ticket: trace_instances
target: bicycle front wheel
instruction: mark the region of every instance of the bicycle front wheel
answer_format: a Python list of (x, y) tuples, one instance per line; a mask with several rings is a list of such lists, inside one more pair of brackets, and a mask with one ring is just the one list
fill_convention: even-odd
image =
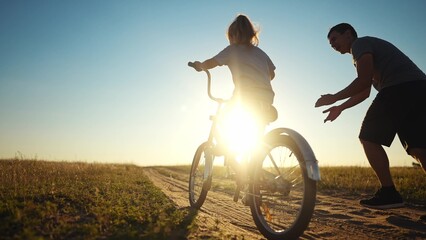
[(252, 215), (255, 223), (258, 229), (263, 235), (269, 239), (296, 239), (301, 235), (307, 227), (312, 216), (315, 204), (316, 192), (316, 182), (308, 177), (303, 156), (295, 142), (288, 136), (280, 135), (267, 140), (255, 161), (255, 166), (252, 173), (252, 180), (249, 187), (250, 195), (250, 206)]
[(194, 156), (191, 168), (189, 179), (189, 198), (190, 206), (199, 209), (203, 204), (206, 198), (208, 192), (210, 188), (212, 179), (212, 165), (214, 156), (211, 154), (206, 154), (206, 150), (209, 146), (207, 142), (205, 142), (198, 147)]

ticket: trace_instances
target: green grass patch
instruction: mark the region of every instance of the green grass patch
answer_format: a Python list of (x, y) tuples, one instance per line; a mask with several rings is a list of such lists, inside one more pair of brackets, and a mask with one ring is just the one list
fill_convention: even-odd
[(116, 239), (157, 239), (184, 238), (190, 230), (194, 213), (190, 213), (188, 209), (178, 209), (161, 191), (153, 185), (143, 173), (143, 169), (133, 165), (74, 163), (37, 161), (33, 160), (11, 159), (13, 160), (0, 160), (0, 232), (3, 239), (97, 239), (101, 238)]

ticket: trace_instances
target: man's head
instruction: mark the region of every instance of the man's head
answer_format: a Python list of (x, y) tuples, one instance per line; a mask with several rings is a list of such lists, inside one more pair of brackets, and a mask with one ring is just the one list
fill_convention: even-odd
[(350, 24), (346, 23), (340, 23), (330, 29), (328, 34), (327, 37), (332, 48), (339, 52), (343, 54), (348, 53), (350, 53), (350, 49), (352, 44), (355, 39), (357, 39), (357, 33), (353, 27)]

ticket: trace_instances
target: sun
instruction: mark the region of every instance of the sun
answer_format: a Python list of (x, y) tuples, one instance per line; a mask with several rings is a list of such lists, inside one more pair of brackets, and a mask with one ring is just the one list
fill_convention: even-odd
[(263, 132), (263, 127), (259, 123), (256, 116), (246, 108), (241, 105), (233, 106), (231, 110), (226, 112), (220, 119), (219, 125), (220, 129), (220, 135), (221, 139), (226, 145), (228, 150), (232, 151), (234, 153), (240, 154), (245, 153), (254, 148), (255, 148), (258, 143)]

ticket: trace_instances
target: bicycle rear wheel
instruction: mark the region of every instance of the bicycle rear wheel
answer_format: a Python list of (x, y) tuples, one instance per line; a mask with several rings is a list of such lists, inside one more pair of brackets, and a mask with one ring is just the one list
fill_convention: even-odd
[(255, 165), (249, 187), (250, 195), (250, 206), (252, 215), (255, 223), (258, 229), (263, 235), (269, 239), (296, 239), (301, 235), (307, 227), (312, 216), (315, 204), (316, 192), (316, 182), (308, 177), (303, 156), (295, 142), (289, 136), (283, 135), (279, 135), (267, 140), (254, 163)]
[(208, 192), (210, 188), (212, 179), (211, 172), (212, 174), (212, 165), (214, 156), (211, 154), (206, 154), (206, 150), (209, 146), (207, 142), (205, 142), (198, 147), (194, 156), (191, 168), (189, 179), (189, 198), (190, 206), (199, 209), (203, 204), (206, 198)]

